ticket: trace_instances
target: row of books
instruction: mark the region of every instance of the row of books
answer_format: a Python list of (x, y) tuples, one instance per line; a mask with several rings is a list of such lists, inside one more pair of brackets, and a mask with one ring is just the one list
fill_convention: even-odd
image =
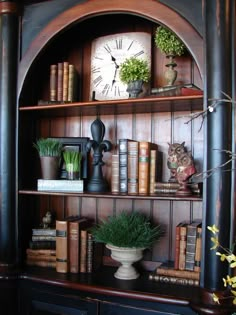
[(66, 61), (62, 62), (57, 63), (59, 64), (54, 64), (50, 65), (50, 101), (67, 102), (71, 102), (76, 101), (77, 97), (78, 86), (77, 81), (77, 76), (75, 68), (75, 66)]
[(145, 195), (147, 195), (154, 192), (154, 184), (157, 178), (158, 170), (158, 145), (147, 141), (137, 141), (129, 139), (119, 139), (119, 149), (118, 153), (112, 155), (112, 169), (111, 188), (111, 192), (114, 194)]
[(201, 220), (196, 220), (192, 222), (186, 221), (180, 222), (176, 227), (175, 250), (175, 258), (174, 262), (164, 263), (157, 267), (154, 272), (149, 275), (149, 279), (151, 280), (173, 284), (179, 284), (197, 286), (199, 285), (200, 278), (201, 262), (201, 254), (202, 232), (202, 225)]
[(74, 273), (91, 273), (102, 264), (103, 254), (103, 247), (101, 243), (95, 243), (92, 235), (89, 229), (91, 228), (92, 224), (91, 220), (84, 218), (80, 218), (76, 216), (71, 216), (63, 220), (56, 220), (56, 227), (53, 229), (40, 229), (32, 229), (32, 239), (29, 247), (26, 251), (26, 264), (31, 266), (50, 267), (55, 268), (58, 272), (65, 273), (69, 272)]
[(56, 268), (57, 272), (65, 273), (69, 272), (74, 273), (82, 272), (80, 273), (90, 273), (101, 266), (102, 262), (103, 251), (103, 247), (101, 243), (96, 243), (90, 231), (92, 224), (91, 220), (84, 218), (70, 217), (64, 220), (56, 220)]

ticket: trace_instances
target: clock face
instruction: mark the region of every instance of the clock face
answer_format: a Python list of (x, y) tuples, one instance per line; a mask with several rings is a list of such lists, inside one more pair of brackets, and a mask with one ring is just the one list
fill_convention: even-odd
[(147, 60), (151, 69), (151, 34), (142, 32), (131, 32), (127, 33), (123, 33), (100, 37), (96, 39), (92, 42), (91, 59), (91, 72), (90, 95), (91, 99), (102, 100), (124, 99), (129, 97), (129, 95), (126, 91), (127, 85), (121, 82), (119, 75), (120, 65), (126, 58), (135, 57)]

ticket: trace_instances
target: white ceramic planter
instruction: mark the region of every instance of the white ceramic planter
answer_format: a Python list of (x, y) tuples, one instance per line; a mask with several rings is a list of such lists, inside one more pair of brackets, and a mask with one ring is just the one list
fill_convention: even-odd
[(139, 277), (139, 273), (137, 271), (132, 265), (135, 262), (141, 260), (143, 256), (143, 252), (144, 248), (130, 248), (118, 247), (108, 244), (107, 243), (106, 247), (111, 250), (111, 256), (114, 260), (118, 261), (122, 264), (121, 265), (115, 273), (114, 275), (117, 279), (130, 280), (135, 279)]

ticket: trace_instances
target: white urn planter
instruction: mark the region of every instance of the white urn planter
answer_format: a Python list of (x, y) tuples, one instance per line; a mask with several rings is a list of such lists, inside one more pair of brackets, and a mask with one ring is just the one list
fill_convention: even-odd
[(135, 279), (139, 277), (139, 274), (132, 264), (142, 259), (143, 255), (143, 252), (144, 248), (134, 248), (118, 247), (108, 244), (107, 243), (106, 247), (111, 250), (111, 257), (115, 260), (121, 263), (121, 265), (117, 270), (114, 275), (116, 279), (130, 280)]

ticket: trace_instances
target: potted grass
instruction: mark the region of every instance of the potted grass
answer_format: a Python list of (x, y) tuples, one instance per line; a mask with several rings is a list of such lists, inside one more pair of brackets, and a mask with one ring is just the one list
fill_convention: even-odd
[(62, 143), (57, 140), (50, 138), (41, 138), (36, 141), (36, 143), (33, 143), (33, 147), (37, 150), (40, 158), (41, 170), (43, 179), (48, 179), (50, 180), (59, 178), (58, 177), (59, 169), (62, 151), (63, 146)]
[(167, 82), (167, 86), (169, 86), (173, 85), (176, 80), (177, 76), (177, 70), (174, 69), (177, 65), (175, 61), (175, 57), (183, 55), (186, 49), (185, 45), (183, 43), (172, 31), (168, 29), (163, 26), (159, 26), (158, 28), (157, 26), (156, 32), (154, 37), (154, 41), (157, 48), (159, 48), (162, 53), (165, 54), (169, 61), (166, 65), (167, 69), (165, 73), (165, 78)]
[(120, 74), (120, 79), (123, 83), (127, 84), (127, 92), (129, 93), (129, 97), (132, 98), (136, 98), (142, 91), (142, 87), (145, 82), (149, 82), (150, 78), (150, 67), (147, 61), (147, 60), (134, 57), (131, 57), (127, 59), (120, 65), (120, 69), (119, 76)]
[(65, 161), (65, 167), (67, 174), (67, 178), (72, 180), (81, 178), (80, 177), (81, 166), (82, 154), (82, 153), (77, 151), (69, 150), (65, 150), (63, 153), (64, 163)]
[(98, 225), (93, 228), (92, 231), (95, 241), (105, 243), (107, 248), (111, 250), (111, 257), (115, 260), (119, 261), (121, 265), (113, 276), (119, 279), (129, 280), (138, 278), (139, 274), (132, 264), (137, 261), (141, 260), (143, 256), (143, 250), (150, 247), (160, 238), (161, 234), (160, 226), (153, 226), (145, 215), (135, 211), (130, 213), (123, 211), (118, 215), (109, 217), (106, 221), (104, 220)]

